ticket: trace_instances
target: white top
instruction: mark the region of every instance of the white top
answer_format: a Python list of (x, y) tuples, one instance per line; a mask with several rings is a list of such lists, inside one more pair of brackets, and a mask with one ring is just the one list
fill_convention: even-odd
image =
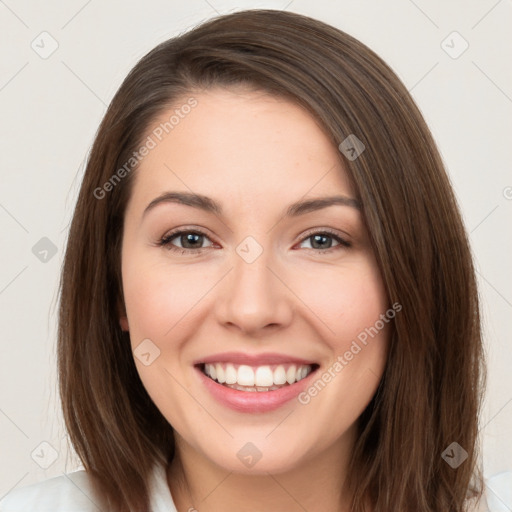
[[(86, 470), (79, 470), (10, 491), (0, 502), (0, 512), (98, 512), (102, 508), (95, 502), (94, 492)], [(165, 468), (162, 464), (155, 465), (149, 482), (150, 488), (150, 512), (177, 512), (167, 482)]]
[[(0, 502), (0, 512), (97, 512), (102, 509), (96, 504), (93, 490), (88, 475), (85, 470), (79, 470), (23, 487), (11, 490)], [(510, 512), (512, 508), (512, 471), (505, 471), (485, 480), (485, 493), (477, 508), (470, 506), (467, 511), (484, 512)], [(150, 512), (177, 512), (167, 482), (165, 466), (161, 464), (156, 464), (150, 478)]]

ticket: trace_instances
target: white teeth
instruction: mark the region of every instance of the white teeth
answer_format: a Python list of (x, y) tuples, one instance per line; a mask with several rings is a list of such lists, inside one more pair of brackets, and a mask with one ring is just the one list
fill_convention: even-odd
[(225, 375), (226, 377), (226, 384), (235, 384), (237, 381), (237, 372), (232, 364), (227, 364), (226, 369)]
[(274, 385), (273, 373), (269, 366), (262, 366), (257, 368), (255, 376), (255, 385), (262, 387), (268, 387)]
[(255, 378), (253, 369), (249, 366), (245, 365), (242, 365), (238, 368), (237, 381), (238, 384), (244, 386), (254, 386), (255, 382)]
[(283, 366), (281, 365), (276, 368), (273, 373), (273, 380), (274, 384), (278, 385), (282, 385), (286, 383), (286, 372)]
[(223, 383), (226, 382), (226, 375), (222, 365), (218, 364), (216, 364), (215, 367), (217, 376), (217, 380), (219, 383)]
[(288, 383), (289, 384), (293, 384), (296, 380), (296, 369), (294, 365), (291, 365), (288, 369), (286, 373), (286, 380)]
[(280, 388), (285, 385), (292, 384), (301, 380), (311, 373), (312, 369), (312, 365), (298, 365), (291, 364), (287, 368), (283, 365), (275, 366), (273, 370), (270, 365), (265, 365), (257, 367), (253, 367), (246, 365), (235, 366), (231, 363), (204, 364), (204, 373), (213, 379), (220, 383), (236, 389), (240, 389), (246, 391), (267, 391)]

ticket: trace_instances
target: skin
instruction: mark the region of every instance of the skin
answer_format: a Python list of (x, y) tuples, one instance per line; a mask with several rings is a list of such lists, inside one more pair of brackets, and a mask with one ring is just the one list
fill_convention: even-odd
[[(147, 367), (134, 357), (141, 380), (160, 411), (175, 429), (177, 455), (168, 470), (169, 487), (179, 511), (255, 510), (292, 511), (307, 510), (348, 511), (350, 497), (344, 484), (350, 452), (356, 438), (356, 421), (376, 391), (385, 366), (389, 337), (388, 324), (305, 406), (294, 400), (274, 411), (262, 413), (238, 413), (217, 402), (200, 382), (192, 361), (226, 350), (250, 353), (275, 352), (317, 361), (320, 374), (332, 365), (338, 355), (345, 353), (361, 331), (374, 324), (390, 306), (359, 209), (339, 204), (296, 217), (283, 217), (286, 207), (295, 201), (333, 195), (356, 198), (337, 149), (307, 112), (291, 102), (247, 89), (213, 89), (194, 94), (199, 104), (141, 161), (125, 215), (122, 252), (122, 274), (125, 303), (119, 320), (123, 329), (129, 331), (133, 350), (146, 338), (160, 350), (160, 355)], [(223, 204), (223, 216), (182, 204), (162, 203), (143, 216), (145, 207), (165, 191), (196, 192), (210, 197)], [(158, 245), (158, 241), (173, 229), (182, 227), (206, 232), (186, 255)], [(264, 250), (254, 262), (248, 263), (235, 250), (247, 236), (252, 236)], [(246, 468), (235, 454), (248, 442), (254, 443), (263, 456), (252, 468)], [(352, 245), (347, 248), (332, 237), (315, 249), (311, 235), (329, 228)], [(155, 126), (168, 118), (178, 103), (155, 120)], [(188, 241), (178, 235), (170, 245), (178, 249)]]

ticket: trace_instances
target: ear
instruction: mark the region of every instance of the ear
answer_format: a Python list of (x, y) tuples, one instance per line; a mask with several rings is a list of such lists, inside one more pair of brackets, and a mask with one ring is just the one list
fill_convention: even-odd
[(128, 332), (129, 330), (129, 328), (127, 316), (122, 316), (119, 318), (119, 322), (122, 330)]
[(127, 317), (124, 305), (120, 302), (119, 301), (118, 305), (119, 323), (122, 330), (128, 332), (129, 330), (128, 318)]

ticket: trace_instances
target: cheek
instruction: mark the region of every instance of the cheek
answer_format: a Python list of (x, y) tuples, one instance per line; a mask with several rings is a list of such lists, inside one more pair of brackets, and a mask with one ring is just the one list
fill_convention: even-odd
[(337, 352), (346, 350), (345, 346), (350, 345), (351, 341), (366, 329), (372, 326), (388, 308), (387, 300), (384, 286), (376, 265), (372, 261), (360, 260), (357, 265), (353, 264), (327, 268), (320, 272), (315, 273), (314, 279), (308, 278), (302, 278), (297, 294), (309, 309), (314, 312), (318, 320), (317, 324), (325, 326), (321, 329), (326, 333), (325, 339), (329, 341)]
[[(315, 281), (316, 285), (307, 296), (308, 304), (319, 315), (322, 324), (328, 325), (328, 334), (323, 338), (329, 349), (329, 357), (317, 379), (299, 398), (299, 402), (314, 412), (313, 417), (330, 418), (321, 425), (323, 439), (327, 443), (340, 436), (340, 432), (345, 432), (361, 414), (376, 392), (386, 364), (390, 329), (394, 312), (388, 304), (384, 287), (376, 265), (369, 264), (356, 267), (335, 269), (329, 274), (325, 274)], [(383, 315), (387, 321), (382, 320)]]
[(186, 316), (190, 320), (188, 315), (193, 313), (194, 305), (198, 303), (208, 288), (207, 284), (212, 278), (197, 272), (185, 269), (173, 268), (171, 273), (169, 267), (160, 263), (142, 262), (138, 263), (136, 258), (131, 258), (126, 263), (123, 269), (123, 282), (125, 301), (131, 336), (135, 338), (140, 337), (158, 340), (162, 338), (177, 326), (185, 325), (189, 322), (179, 322)]
[[(191, 404), (184, 389), (173, 376), (177, 376), (180, 369), (180, 351), (183, 344), (197, 329), (197, 322), (194, 322), (194, 306), (204, 294), (207, 281), (206, 275), (198, 279), (199, 286), (191, 286), (191, 272), (174, 268), (169, 273), (169, 266), (153, 260), (146, 255), (139, 258), (134, 250), (123, 262), (123, 287), (131, 344), (138, 373), (145, 388), (153, 401), (168, 420), (180, 424), (180, 419), (190, 413)], [(179, 382), (186, 383), (186, 379), (180, 374)], [(143, 359), (144, 353), (149, 353), (149, 361)]]

